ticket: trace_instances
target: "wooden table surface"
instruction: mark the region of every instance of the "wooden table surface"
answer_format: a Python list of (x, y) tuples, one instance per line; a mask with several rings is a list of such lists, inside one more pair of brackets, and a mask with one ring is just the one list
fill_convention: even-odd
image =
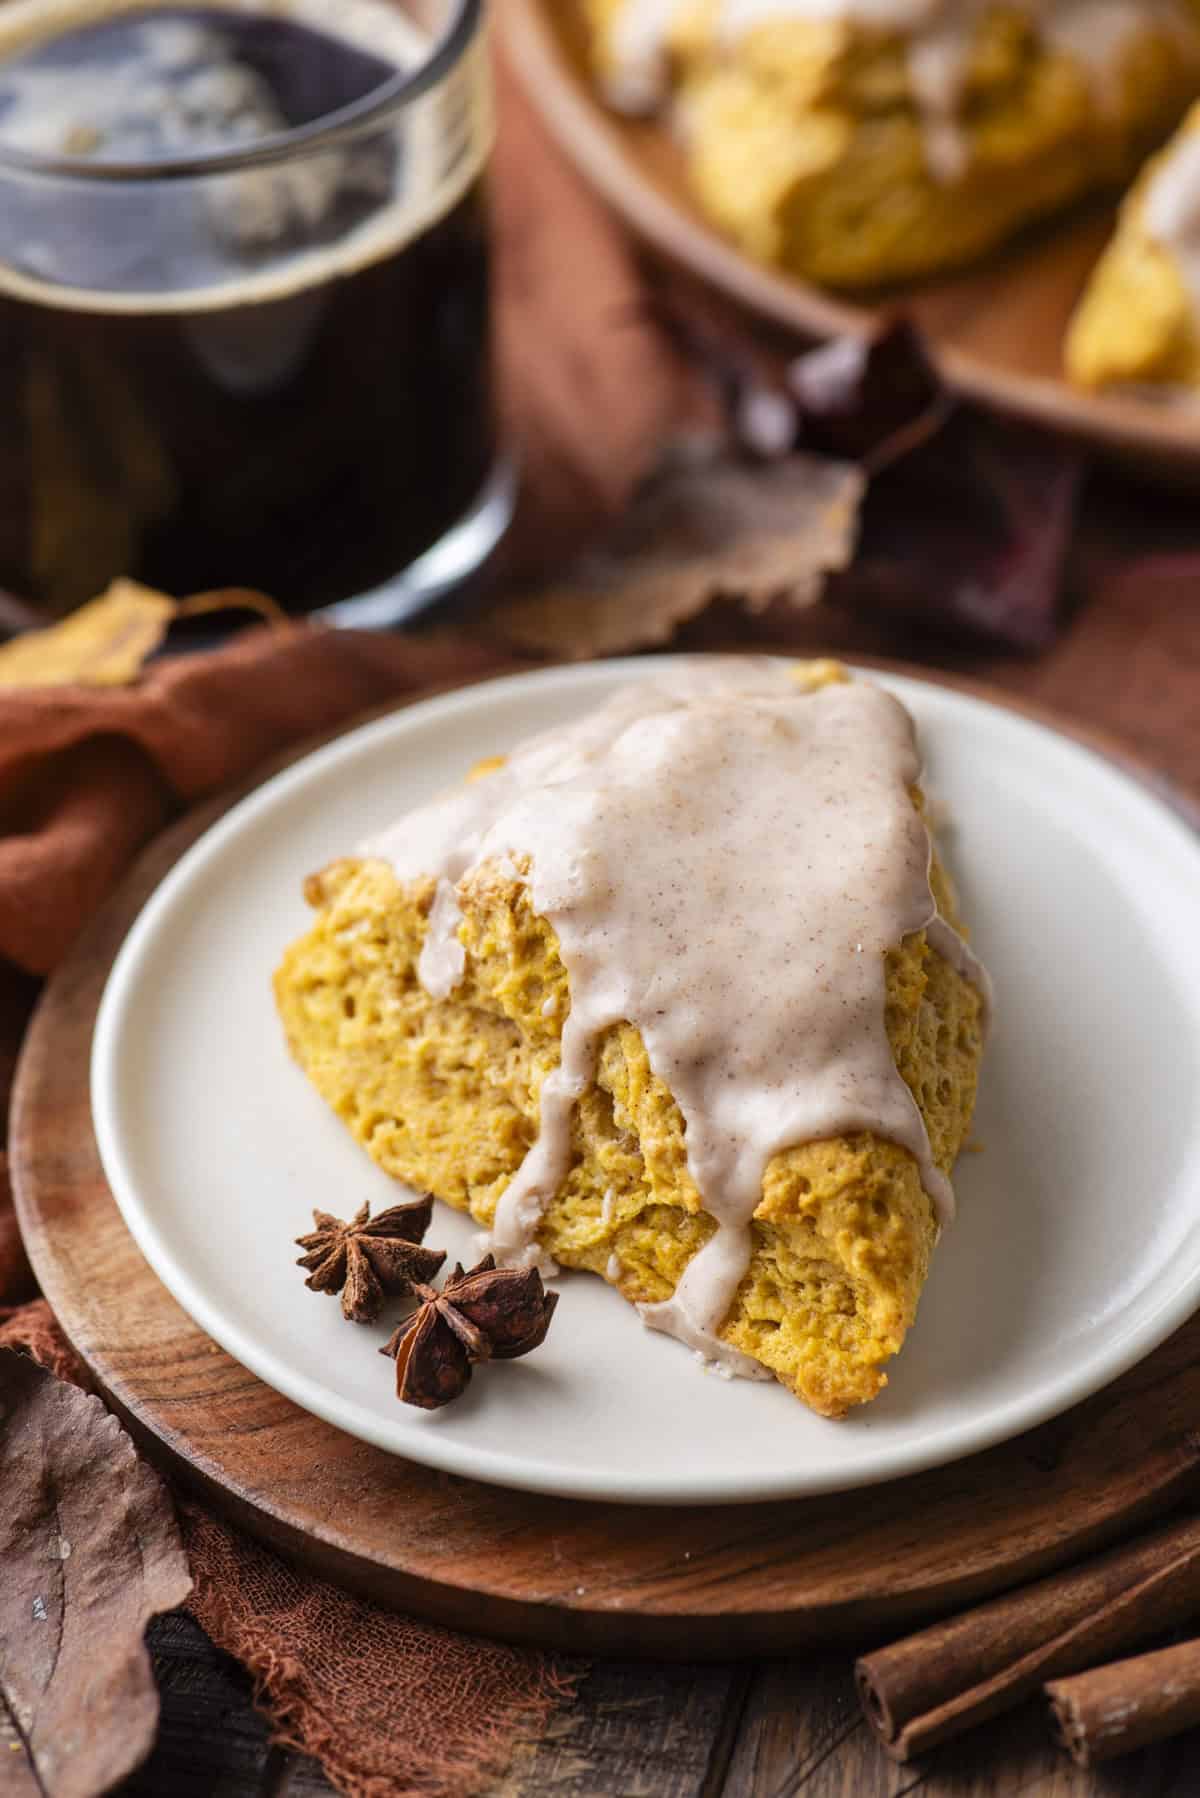
[[(1082, 1798), (1194, 1798), (1200, 1790), (1200, 1732), (1085, 1774), (1053, 1747), (1036, 1707), (1014, 1714), (904, 1769), (890, 1764), (859, 1717), (846, 1651), (802, 1661), (718, 1666), (596, 1663), (575, 1703), (556, 1714), (542, 1739), (522, 1745), (492, 1798), (796, 1798), (895, 1798), (918, 1791), (926, 1798)], [(1116, 734), (1186, 792), (1200, 796), (1200, 595), (1178, 580), (1163, 579), (1094, 591), (1056, 648), (1032, 663), (987, 655), (958, 656), (948, 665)], [(217, 1653), (190, 1619), (178, 1614), (157, 1620), (150, 1637), (162, 1695), (162, 1721), (156, 1752), (124, 1790), (140, 1798), (320, 1793), (330, 1789), (315, 1764), (269, 1746), (267, 1725), (252, 1708), (248, 1682), (239, 1668)], [(808, 628), (829, 648), (911, 655), (912, 646), (826, 612)]]

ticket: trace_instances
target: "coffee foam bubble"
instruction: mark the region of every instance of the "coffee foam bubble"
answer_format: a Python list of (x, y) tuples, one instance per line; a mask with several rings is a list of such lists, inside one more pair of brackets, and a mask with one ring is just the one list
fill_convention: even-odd
[[(135, 183), (25, 174), (0, 164), (0, 293), (61, 310), (138, 315), (215, 310), (278, 302), (394, 254), (437, 222), (463, 197), (482, 170), (492, 139), (489, 75), (484, 47), (478, 36), (443, 81), (345, 144), (311, 149), (281, 162), (219, 174)], [(386, 0), (340, 0), (335, 12), (325, 0), (209, 0), (201, 6), (168, 0), (9, 0), (0, 7), (0, 85), (5, 64), (89, 27), (145, 18), (157, 37), (151, 51), (157, 68), (170, 66), (171, 32), (195, 32), (196, 15), (253, 18), (306, 27), (402, 70), (417, 68), (431, 53), (435, 40)], [(136, 207), (140, 196), (156, 201), (179, 236), (185, 260), (214, 261), (205, 278), (141, 285), (135, 279), (100, 285), (64, 273), (60, 252), (100, 256), (106, 221), (117, 224), (117, 209)], [(272, 213), (311, 227), (351, 169), (350, 188), (378, 193), (381, 202), (332, 244), (278, 249), (269, 266), (250, 270), (233, 260), (239, 245), (263, 245)], [(364, 145), (396, 149), (391, 174), (365, 179), (348, 161)], [(141, 230), (129, 236), (127, 260), (138, 261), (155, 226), (140, 212)], [(40, 112), (37, 139), (25, 145), (16, 131), (9, 140), (32, 150), (71, 153), (49, 142)], [(20, 73), (9, 81), (20, 125)], [(59, 111), (72, 97), (57, 80)], [(45, 82), (47, 72), (33, 67), (28, 80)], [(195, 235), (194, 256), (189, 255), (188, 233)], [(28, 229), (13, 225), (24, 211)], [(168, 13), (192, 14), (172, 22)]]

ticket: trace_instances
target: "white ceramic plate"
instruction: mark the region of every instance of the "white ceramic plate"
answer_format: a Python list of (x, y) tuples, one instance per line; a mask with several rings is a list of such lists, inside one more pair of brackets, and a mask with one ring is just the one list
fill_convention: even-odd
[[(984, 1152), (964, 1155), (958, 1169), (959, 1220), (939, 1247), (917, 1324), (880, 1400), (839, 1424), (814, 1417), (781, 1388), (707, 1376), (678, 1343), (642, 1329), (635, 1312), (598, 1279), (568, 1275), (548, 1343), (529, 1359), (481, 1371), (464, 1400), (432, 1415), (398, 1405), (389, 1363), (374, 1352), (387, 1331), (345, 1324), (334, 1301), (305, 1292), (291, 1244), (317, 1204), (346, 1217), (365, 1199), (382, 1208), (395, 1193), (290, 1062), (274, 1012), (268, 979), (284, 945), (307, 925), (301, 878), (531, 729), (563, 721), (659, 663), (642, 659), (533, 673), (434, 699), (352, 733), (274, 779), (231, 812), (184, 856), (141, 912), (115, 964), (98, 1018), (92, 1072), (94, 1118), (105, 1170), (131, 1232), (157, 1274), (202, 1328), (265, 1381), (340, 1428), (407, 1457), (476, 1478), (569, 1496), (653, 1502), (741, 1501), (853, 1488), (950, 1461), (1020, 1432), (1093, 1392), (1161, 1342), (1200, 1302), (1200, 844), (1157, 801), (1098, 757), (1013, 713), (928, 684), (888, 678), (919, 720), (931, 789), (954, 823), (949, 852), (977, 944), (994, 975), (999, 1002), (975, 1127)], [(470, 1223), (441, 1206), (428, 1240), (466, 1258)]]

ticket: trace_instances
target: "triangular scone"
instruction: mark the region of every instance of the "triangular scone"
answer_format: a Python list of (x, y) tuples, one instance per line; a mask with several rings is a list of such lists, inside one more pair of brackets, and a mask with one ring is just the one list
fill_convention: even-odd
[(1098, 30), (1085, 7), (959, 0), (929, 10), (829, 2), (780, 8), (762, 0), (586, 0), (596, 81), (618, 109), (665, 112), (673, 121), (693, 189), (707, 214), (751, 256), (825, 286), (854, 289), (907, 281), (967, 264), (1086, 194), (1127, 182), (1200, 92), (1200, 10), (1181, 0), (1106, 9)]
[[(525, 865), (505, 859), (483, 862), (458, 885), (463, 976), (449, 998), (430, 998), (416, 970), (436, 893), (433, 880), (402, 883), (382, 860), (346, 859), (310, 879), (305, 893), (318, 915), (309, 933), (289, 948), (274, 981), (290, 1049), (317, 1088), (380, 1167), (490, 1224), (498, 1201), (539, 1132), (539, 1090), (557, 1063), (571, 993), (555, 932), (533, 909)], [(876, 1396), (913, 1320), (940, 1226), (911, 1152), (866, 1132), (793, 1146), (770, 1160), (752, 1225), (753, 1255), (719, 1335), (760, 1363), (816, 1411), (834, 1417)], [(713, 1229), (689, 1172), (680, 1107), (650, 1065), (639, 1030), (623, 1022), (602, 1034), (592, 1078), (572, 1112), (570, 1168), (542, 1217), (537, 1242), (559, 1264), (598, 1272), (634, 1303), (664, 1301)], [(919, 1106), (937, 1167), (948, 1174), (969, 1129), (983, 1038), (982, 993), (930, 948), (922, 930), (886, 957), (886, 1028), (896, 1063)], [(943, 919), (957, 925), (953, 896), (935, 860), (930, 882)]]
[(1200, 108), (1197, 104), (1167, 149), (1150, 161), (1122, 207), (1117, 230), (1096, 267), (1070, 325), (1065, 346), (1066, 371), (1074, 383), (1089, 388), (1136, 384), (1200, 388), (1200, 298), (1188, 283), (1177, 250), (1154, 230), (1156, 185), (1169, 176), (1174, 181), (1190, 179), (1195, 193), (1196, 224), (1200, 227)]

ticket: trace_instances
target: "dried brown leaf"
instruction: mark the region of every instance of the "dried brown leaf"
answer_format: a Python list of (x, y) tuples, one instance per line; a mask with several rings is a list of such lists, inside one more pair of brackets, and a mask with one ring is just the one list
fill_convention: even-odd
[(736, 599), (754, 613), (783, 598), (800, 607), (818, 600), (827, 574), (847, 567), (853, 552), (865, 476), (851, 464), (798, 454), (766, 467), (748, 467), (732, 461), (673, 465), (645, 488), (604, 546), (584, 556), (564, 577), (496, 610), (495, 621), (503, 638), (518, 648), (577, 660), (665, 643), (679, 627), (718, 599)]
[(0, 1784), (6, 1792), (36, 1791), (43, 1798), (88, 1798), (108, 1790), (141, 1762), (154, 1740), (159, 1699), (143, 1637), (149, 1618), (184, 1601), (192, 1584), (169, 1496), (156, 1473), (140, 1461), (127, 1434), (97, 1399), (61, 1382), (23, 1356), (4, 1350), (0, 1354), (0, 1714), (0, 1745), (6, 1754)]

